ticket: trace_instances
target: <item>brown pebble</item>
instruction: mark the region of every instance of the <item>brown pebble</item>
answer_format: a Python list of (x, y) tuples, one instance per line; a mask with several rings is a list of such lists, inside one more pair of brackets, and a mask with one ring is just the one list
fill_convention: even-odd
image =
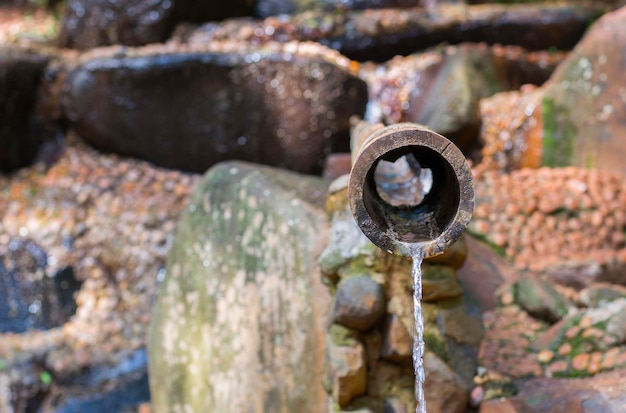
[(572, 359), (572, 367), (576, 370), (584, 370), (588, 367), (590, 359), (590, 354), (586, 353), (582, 353), (577, 355)]
[(559, 347), (557, 352), (558, 352), (559, 355), (565, 356), (571, 353), (572, 349), (572, 346), (568, 343), (564, 343)]
[(552, 361), (554, 357), (554, 353), (552, 351), (548, 350), (541, 350), (537, 355), (537, 360), (541, 363), (548, 363)]

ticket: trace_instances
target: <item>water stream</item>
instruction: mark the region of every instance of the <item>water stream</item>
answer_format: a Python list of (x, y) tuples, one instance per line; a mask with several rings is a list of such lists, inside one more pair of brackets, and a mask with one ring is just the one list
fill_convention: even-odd
[(421, 265), (425, 254), (424, 249), (420, 247), (416, 247), (411, 253), (412, 263), (413, 293), (415, 328), (413, 350), (413, 361), (415, 377), (415, 385), (416, 413), (426, 413), (426, 403), (424, 393), (424, 387), (425, 375), (423, 363), (423, 358), (425, 346), (423, 337), (424, 335), (424, 323), (421, 305), (422, 293), (422, 280)]

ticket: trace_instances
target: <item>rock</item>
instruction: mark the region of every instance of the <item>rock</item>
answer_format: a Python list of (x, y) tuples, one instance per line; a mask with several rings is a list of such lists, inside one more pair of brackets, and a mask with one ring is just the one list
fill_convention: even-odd
[(368, 120), (373, 123), (380, 122), (390, 123), (405, 122), (414, 122), (423, 124), (449, 138), (465, 152), (473, 145), (480, 123), (477, 110), (479, 100), (500, 91), (502, 86), (498, 82), (494, 66), (484, 62), (489, 58), (489, 49), (485, 46), (463, 45), (461, 46), (450, 46), (442, 50), (422, 53), (404, 57), (396, 57), (382, 66), (372, 68), (361, 76), (369, 79), (370, 103), (368, 107)]
[(596, 412), (622, 412), (624, 401), (624, 388), (626, 388), (626, 371), (622, 369), (613, 372), (600, 374), (592, 378), (573, 379), (536, 378), (519, 383), (519, 394), (506, 400), (491, 400), (482, 404), (479, 413), (555, 413), (567, 411), (573, 413)]
[(424, 262), (429, 263), (446, 265), (457, 270), (463, 267), (468, 256), (468, 247), (466, 238), (463, 234), (458, 240), (451, 245), (441, 254), (425, 258)]
[[(64, 114), (79, 135), (100, 149), (141, 158), (162, 166), (202, 172), (217, 162), (234, 158), (311, 173), (321, 171), (324, 156), (331, 151), (348, 145), (349, 117), (363, 114), (367, 97), (366, 84), (349, 73), (349, 61), (319, 45), (290, 43), (285, 45), (267, 45), (261, 50), (242, 45), (211, 45), (201, 50), (180, 50), (169, 47), (149, 47), (142, 49), (110, 49), (85, 55), (77, 65), (70, 68), (64, 81)], [(148, 87), (157, 82), (160, 88)]]
[(592, 26), (577, 46), (575, 50), (558, 68), (547, 83), (542, 103), (543, 111), (543, 164), (550, 166), (564, 166), (569, 165), (615, 171), (623, 174), (626, 170), (622, 161), (625, 154), (622, 137), (626, 131), (626, 127), (622, 121), (626, 113), (626, 103), (622, 86), (626, 80), (626, 64), (620, 56), (626, 41), (626, 6), (616, 11), (605, 15)]
[(426, 406), (429, 412), (438, 413), (462, 413), (466, 411), (469, 397), (469, 390), (467, 386), (459, 376), (442, 361), (438, 357), (431, 353), (426, 353), (424, 357), (424, 363), (426, 374), (424, 387), (424, 391), (426, 395)]
[[(549, 349), (556, 352), (557, 362), (553, 363), (553, 373), (561, 377), (576, 377), (593, 375), (601, 371), (611, 370), (626, 365), (626, 354), (621, 346), (626, 342), (626, 334), (624, 314), (626, 310), (626, 299), (622, 298), (602, 304), (597, 308), (588, 309), (568, 316), (538, 336), (532, 346), (538, 349)], [(566, 361), (561, 368), (556, 363)]]
[(479, 107), (482, 124), (480, 134), (480, 139), (483, 145), (481, 150), (482, 158), (480, 168), (497, 170), (505, 173), (524, 168), (538, 168), (542, 163), (542, 154), (543, 136), (541, 112), (541, 101), (545, 90), (526, 84), (521, 90), (499, 93), (481, 100)]
[[(472, 220), (468, 226), (470, 233), (482, 238), (499, 254), (512, 260), (516, 269), (541, 273), (544, 280), (580, 289), (594, 282), (605, 281), (625, 285), (626, 281), (624, 269), (626, 265), (626, 246), (622, 226), (623, 218), (622, 205), (626, 204), (626, 185), (621, 174), (572, 167), (564, 168), (551, 168), (543, 167), (538, 169), (522, 169), (503, 174), (495, 170), (476, 171), (478, 175), (475, 181), (475, 208)], [(524, 188), (524, 191), (504, 191), (503, 188)]]
[(64, 383), (63, 387), (52, 384), (49, 395), (39, 410), (42, 413), (72, 413), (76, 412), (107, 413), (112, 411), (125, 412), (137, 407), (141, 403), (150, 400), (148, 377), (146, 369), (147, 361), (145, 349), (142, 349), (121, 360), (116, 366), (96, 366), (85, 373), (73, 378), (70, 383)]
[(6, 172), (29, 164), (35, 157), (41, 143), (52, 135), (54, 131), (41, 121), (37, 113), (37, 100), (41, 79), (50, 57), (31, 50), (5, 46), (0, 46), (0, 102), (0, 172)]
[(262, 18), (276, 15), (301, 13), (307, 10), (323, 9), (328, 11), (339, 10), (350, 10), (403, 7), (411, 7), (415, 6), (415, 2), (408, 0), (325, 0), (257, 0), (255, 3), (255, 15)]
[[(411, 361), (412, 349), (412, 334), (414, 323), (411, 271), (411, 262), (405, 258), (389, 255), (374, 246), (359, 229), (349, 210), (346, 200), (347, 193), (340, 177), (330, 186), (327, 206), (331, 221), (330, 241), (320, 259), (324, 281), (339, 294), (343, 284), (352, 279), (368, 276), (371, 282), (383, 287), (386, 304), (384, 322), (374, 326), (365, 332), (351, 331), (351, 337), (358, 337), (365, 347), (368, 373), (366, 393), (351, 402), (348, 409), (368, 408), (375, 412), (383, 411), (387, 399), (397, 399), (407, 411), (415, 410), (414, 375)], [(422, 303), (425, 327), (424, 339), (426, 351), (448, 364), (442, 371), (436, 363), (437, 370), (432, 371), (432, 381), (437, 383), (462, 382), (467, 381), (465, 401), (469, 392), (469, 383), (476, 372), (478, 347), (483, 330), (478, 309), (470, 304), (464, 304), (462, 295), (456, 294), (452, 297), (445, 291), (436, 288), (438, 300)], [(426, 389), (426, 400), (432, 400), (433, 412), (447, 412), (446, 405), (463, 404), (462, 400), (452, 401), (441, 398), (458, 396), (438, 389), (436, 385)], [(458, 291), (453, 267), (441, 264), (423, 263), (425, 278), (430, 267), (433, 273), (444, 277), (432, 276), (436, 283), (443, 278)], [(328, 335), (332, 335), (342, 326), (331, 324)], [(451, 391), (456, 393), (456, 387), (452, 384)]]
[(328, 226), (323, 206), (327, 183), (320, 179), (240, 162), (228, 162), (215, 166), (204, 176), (179, 224), (177, 234), (168, 259), (167, 275), (161, 286), (149, 337), (149, 371), (154, 413), (191, 411), (320, 412), (325, 408), (327, 396), (323, 388), (324, 336), (331, 302), (328, 292), (319, 281), (316, 259), (326, 241)]
[(407, 55), (441, 43), (482, 42), (522, 46), (533, 51), (551, 48), (568, 49), (573, 47), (585, 31), (587, 24), (603, 12), (602, 7), (543, 4), (521, 4), (507, 5), (497, 4), (461, 6), (452, 4), (439, 4), (436, 13), (430, 13), (424, 8), (364, 10), (330, 13), (323, 10), (314, 10), (287, 17), (270, 17), (262, 21), (239, 20), (217, 25), (210, 23), (195, 29), (180, 30), (177, 40), (194, 44), (204, 44), (218, 40), (233, 40), (260, 43), (270, 40), (279, 41), (315, 41), (337, 50), (351, 59), (362, 61), (386, 61), (397, 55)]
[(468, 301), (477, 305), (482, 312), (494, 309), (498, 305), (496, 293), (500, 287), (506, 282), (513, 282), (521, 277), (510, 265), (506, 260), (480, 241), (470, 235), (467, 234), (463, 236), (467, 240), (468, 248), (471, 252), (468, 256), (466, 263), (457, 272), (458, 279), (463, 288), (464, 294)]
[(516, 296), (518, 304), (531, 315), (542, 320), (553, 323), (559, 320), (567, 314), (571, 304), (550, 284), (532, 275), (528, 275), (521, 279), (515, 284)]
[(384, 312), (385, 304), (384, 291), (382, 286), (366, 276), (355, 276), (346, 279), (339, 284), (335, 301), (332, 318), (335, 323), (360, 331), (366, 331), (373, 327), (380, 319)]
[(626, 287), (619, 285), (607, 283), (593, 283), (579, 292), (578, 299), (585, 307), (597, 307), (604, 303), (612, 301), (621, 298), (626, 298)]
[[(199, 176), (158, 168), (145, 162), (103, 154), (79, 141), (69, 133), (59, 160), (44, 168), (39, 164), (26, 167), (9, 175), (0, 175), (0, 253), (3, 266), (16, 277), (15, 269), (20, 269), (20, 279), (27, 282), (28, 294), (38, 294), (32, 299), (41, 301), (40, 314), (27, 312), (32, 300), (26, 301), (26, 313), (40, 326), (20, 333), (0, 333), (0, 390), (0, 394), (10, 394), (10, 408), (4, 404), (5, 397), (0, 397), (0, 412), (38, 411), (40, 405), (53, 406), (66, 400), (58, 396), (66, 394), (82, 401), (97, 399), (109, 390), (115, 391), (140, 379), (133, 374), (145, 374), (145, 349), (143, 373), (132, 371), (132, 379), (124, 374), (125, 360), (145, 348), (146, 333), (158, 285), (163, 276), (165, 257), (170, 248), (180, 213)], [(108, 377), (101, 386), (81, 388), (81, 380), (92, 373)], [(46, 303), (57, 297), (58, 318)], [(0, 275), (0, 284), (11, 279)], [(117, 373), (105, 375), (105, 371), (116, 369)], [(2, 295), (0, 307), (8, 303)], [(40, 270), (45, 260), (45, 274)]]
[(457, 281), (456, 271), (451, 266), (437, 265), (423, 265), (422, 274), (422, 289), (423, 293), (422, 298), (424, 302), (436, 302), (436, 301), (460, 297), (463, 293), (462, 287)]
[(398, 316), (394, 314), (389, 314), (386, 319), (383, 334), (383, 341), (380, 354), (383, 359), (400, 363), (411, 363), (413, 348), (413, 338)]
[(0, 333), (12, 332), (17, 333), (22, 333), (30, 329), (47, 329), (60, 326), (74, 314), (73, 297), (65, 297), (58, 283), (47, 275), (47, 266), (48, 256), (41, 246), (31, 239), (16, 238), (9, 241), (6, 248), (0, 248)]
[(190, 0), (175, 0), (156, 2), (146, 0), (129, 2), (111, 2), (100, 0), (67, 0), (58, 43), (62, 47), (85, 49), (115, 44), (135, 46), (166, 41), (177, 22), (184, 20), (191, 21), (219, 20), (228, 17), (246, 15), (251, 12), (250, 2), (243, 0), (225, 3), (197, 2)]
[(407, 413), (407, 410), (405, 404), (400, 400), (396, 398), (389, 398), (384, 400), (384, 408), (383, 413)]
[(362, 344), (355, 340), (351, 340), (347, 346), (346, 343), (338, 344), (331, 342), (327, 344), (328, 348), (327, 355), (327, 364), (328, 374), (327, 379), (330, 383), (331, 393), (334, 399), (338, 402), (339, 406), (344, 407), (352, 400), (356, 397), (364, 394), (367, 388), (367, 367), (365, 350)]

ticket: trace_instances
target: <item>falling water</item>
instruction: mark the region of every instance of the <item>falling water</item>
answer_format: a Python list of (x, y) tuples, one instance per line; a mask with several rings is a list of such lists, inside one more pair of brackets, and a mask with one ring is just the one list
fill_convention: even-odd
[(420, 247), (416, 247), (411, 253), (412, 263), (413, 292), (414, 309), (415, 327), (413, 351), (413, 361), (415, 376), (415, 385), (416, 413), (426, 413), (426, 403), (424, 393), (424, 388), (425, 375), (423, 363), (423, 358), (425, 346), (423, 337), (424, 335), (424, 323), (421, 305), (422, 293), (422, 280), (421, 265), (425, 254), (424, 249)]

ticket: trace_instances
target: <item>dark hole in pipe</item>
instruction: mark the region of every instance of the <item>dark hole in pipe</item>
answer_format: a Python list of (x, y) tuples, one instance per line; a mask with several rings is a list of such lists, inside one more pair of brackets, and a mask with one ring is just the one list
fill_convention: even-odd
[[(460, 186), (452, 167), (441, 154), (427, 147), (415, 145), (398, 148), (389, 152), (377, 159), (373, 166), (368, 172), (363, 190), (363, 199), (365, 207), (379, 229), (402, 242), (413, 243), (430, 241), (438, 237), (453, 222), (460, 203)], [(394, 195), (382, 190), (378, 191), (376, 179), (376, 171), (381, 161), (394, 162), (404, 156), (407, 163), (416, 162), (422, 170), (430, 169), (432, 173), (432, 186), (420, 202), (389, 201)], [(411, 169), (416, 169), (414, 164)]]

